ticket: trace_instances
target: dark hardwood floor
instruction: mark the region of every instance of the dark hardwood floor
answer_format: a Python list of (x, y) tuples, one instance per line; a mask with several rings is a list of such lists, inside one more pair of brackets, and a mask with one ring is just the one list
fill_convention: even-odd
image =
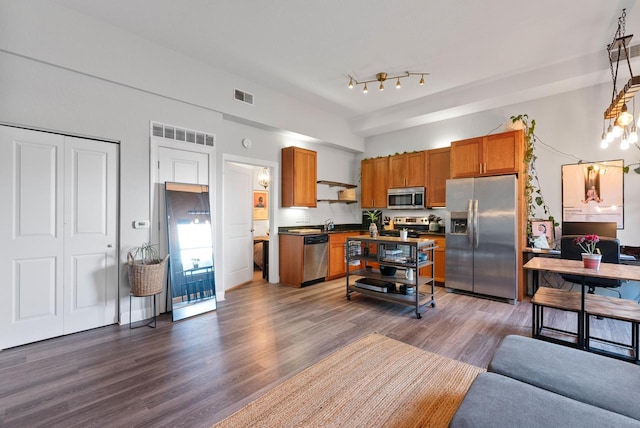
[(485, 368), (497, 344), (507, 334), (530, 336), (531, 306), (528, 300), (515, 305), (448, 292), (437, 286), (436, 308), (424, 308), (422, 319), (416, 319), (412, 308), (375, 300), (355, 294), (349, 302), (345, 297), (344, 278), (299, 289), (257, 282), (228, 292), (216, 311), (175, 323), (165, 314), (159, 318), (157, 328), (128, 329), (128, 325), (105, 327), (7, 350), (0, 352), (0, 427), (151, 427), (162, 426), (209, 427), (281, 382), (358, 338), (374, 331), (420, 348)]

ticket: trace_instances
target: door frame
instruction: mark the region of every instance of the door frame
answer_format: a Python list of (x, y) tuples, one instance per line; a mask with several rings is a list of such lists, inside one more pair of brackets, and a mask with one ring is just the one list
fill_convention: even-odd
[[(279, 283), (279, 273), (278, 258), (279, 250), (278, 239), (273, 239), (279, 226), (279, 220), (276, 215), (276, 207), (280, 206), (280, 191), (273, 191), (269, 192), (270, 202), (268, 209), (269, 221), (269, 274), (267, 279), (269, 283)], [(256, 167), (266, 167), (270, 169), (271, 178), (270, 185), (270, 189), (280, 189), (280, 177), (279, 164), (275, 162), (235, 155), (227, 154), (222, 154), (223, 179), (222, 188), (224, 192), (224, 180), (226, 168), (228, 163), (235, 163), (248, 165)], [(225, 224), (224, 217), (221, 224)], [(222, 249), (226, 244), (222, 242)]]
[[(151, 243), (159, 241), (161, 221), (156, 217), (155, 206), (157, 202), (155, 196), (155, 185), (158, 180), (158, 167), (159, 157), (158, 152), (160, 148), (167, 148), (182, 151), (187, 151), (201, 153), (208, 155), (209, 171), (208, 171), (210, 207), (217, 207), (216, 176), (216, 152), (215, 147), (201, 145), (192, 143), (178, 142), (160, 137), (149, 135), (150, 147), (150, 157), (149, 201), (150, 225), (149, 238)], [(220, 262), (219, 254), (216, 243), (218, 239), (216, 231), (219, 230), (217, 219), (217, 209), (212, 209), (210, 214), (213, 227), (213, 249), (214, 271), (216, 287), (216, 296), (217, 300), (223, 300), (224, 293), (220, 299), (218, 293), (225, 291), (220, 289), (222, 281), (222, 276), (218, 271), (218, 266)], [(162, 299), (156, 310), (157, 314), (167, 311), (167, 306), (166, 299)], [(168, 290), (165, 283), (165, 292), (169, 291)]]

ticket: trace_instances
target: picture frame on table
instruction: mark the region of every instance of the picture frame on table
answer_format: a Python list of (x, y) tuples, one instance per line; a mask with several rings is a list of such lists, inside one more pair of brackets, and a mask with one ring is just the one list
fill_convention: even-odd
[(253, 192), (253, 220), (268, 220), (268, 203), (269, 205), (268, 191), (264, 190), (257, 190)]
[(540, 237), (543, 236), (546, 238), (547, 248), (552, 249), (554, 248), (555, 240), (555, 234), (554, 225), (553, 221), (549, 220), (536, 219), (531, 221), (531, 232), (532, 236), (531, 238), (534, 243), (533, 247), (540, 248), (545, 248), (540, 245)]

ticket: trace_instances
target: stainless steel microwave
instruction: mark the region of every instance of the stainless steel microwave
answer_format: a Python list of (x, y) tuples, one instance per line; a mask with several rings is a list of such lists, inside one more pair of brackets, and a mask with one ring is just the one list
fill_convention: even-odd
[(425, 207), (426, 191), (424, 187), (412, 187), (410, 188), (396, 188), (388, 189), (387, 194), (387, 209), (424, 209)]

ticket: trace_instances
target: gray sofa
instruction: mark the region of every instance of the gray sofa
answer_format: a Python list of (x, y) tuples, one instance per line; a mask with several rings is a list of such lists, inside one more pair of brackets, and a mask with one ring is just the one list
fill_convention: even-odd
[(631, 363), (571, 348), (521, 336), (510, 335), (505, 337), (493, 356), (486, 373), (481, 373), (474, 381), (450, 423), (452, 427), (640, 427), (640, 367)]

